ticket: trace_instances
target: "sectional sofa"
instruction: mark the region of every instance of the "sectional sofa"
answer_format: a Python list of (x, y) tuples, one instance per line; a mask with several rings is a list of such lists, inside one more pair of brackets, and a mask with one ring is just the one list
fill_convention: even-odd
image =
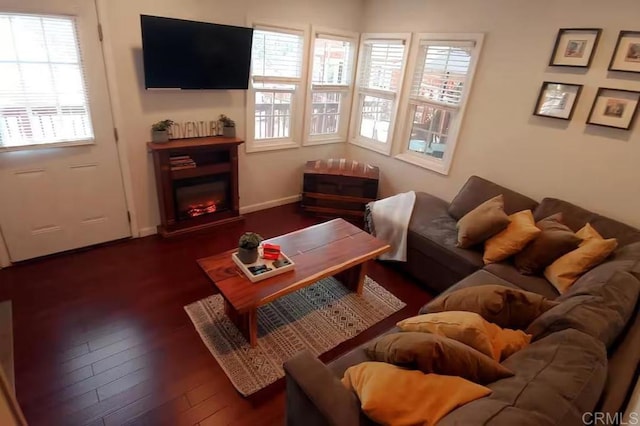
[[(638, 303), (640, 292), (640, 230), (558, 199), (546, 198), (540, 202), (479, 177), (472, 176), (450, 204), (427, 193), (418, 193), (408, 235), (408, 261), (400, 267), (436, 293), (446, 293), (462, 288), (487, 284), (497, 284), (531, 291), (561, 302), (535, 320), (526, 331), (534, 336), (532, 344), (502, 362), (516, 374), (488, 385), (493, 394), (457, 408), (441, 420), (440, 425), (580, 425), (594, 421), (594, 412), (603, 412), (611, 419), (619, 419), (635, 382), (640, 354), (640, 321)], [(564, 223), (575, 232), (588, 222), (605, 238), (616, 238), (620, 246), (609, 259), (585, 274), (562, 296), (543, 276), (522, 276), (510, 262), (483, 265), (481, 248), (457, 249), (456, 221), (483, 202), (500, 194), (504, 196), (506, 214), (531, 208), (537, 221), (561, 211)], [(325, 366), (305, 351), (285, 364), (287, 393), (287, 425), (361, 425), (374, 424), (360, 411), (360, 404), (355, 394), (346, 390), (339, 380), (348, 367), (369, 360), (361, 346)], [(387, 333), (399, 332), (394, 328)]]

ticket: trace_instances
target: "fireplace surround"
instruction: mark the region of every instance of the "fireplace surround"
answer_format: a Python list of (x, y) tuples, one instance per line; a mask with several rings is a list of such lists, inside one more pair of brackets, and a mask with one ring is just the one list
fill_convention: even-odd
[(243, 219), (239, 212), (238, 177), (238, 146), (244, 142), (236, 138), (218, 137), (207, 137), (175, 140), (165, 143), (148, 142), (147, 146), (153, 155), (161, 223), (158, 227), (158, 231), (164, 238), (213, 227)]

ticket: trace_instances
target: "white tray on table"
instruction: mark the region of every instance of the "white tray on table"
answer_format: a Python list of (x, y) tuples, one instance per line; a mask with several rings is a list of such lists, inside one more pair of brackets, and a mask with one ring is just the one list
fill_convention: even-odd
[[(257, 282), (293, 270), (295, 267), (295, 263), (283, 253), (280, 253), (279, 261), (285, 260), (289, 262), (289, 264), (277, 267), (273, 265), (276, 260), (269, 260), (259, 257), (256, 262), (249, 264), (245, 264), (237, 257), (237, 252), (232, 254), (232, 258), (235, 263), (242, 271), (249, 280), (253, 282)], [(251, 271), (250, 268), (264, 265), (272, 270), (265, 272), (256, 275)]]

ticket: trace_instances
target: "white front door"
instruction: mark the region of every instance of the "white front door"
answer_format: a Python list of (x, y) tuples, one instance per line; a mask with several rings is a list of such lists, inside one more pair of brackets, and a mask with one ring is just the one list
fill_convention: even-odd
[(0, 0), (0, 227), (13, 262), (131, 236), (110, 106), (108, 89), (99, 36), (96, 8), (94, 0)]

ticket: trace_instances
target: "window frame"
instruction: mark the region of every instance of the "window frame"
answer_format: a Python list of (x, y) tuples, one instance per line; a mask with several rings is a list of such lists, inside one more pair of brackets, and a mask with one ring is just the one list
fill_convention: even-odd
[[(453, 161), (468, 102), (473, 86), (477, 66), (482, 50), (484, 38), (484, 33), (420, 33), (415, 36), (415, 42), (411, 49), (410, 62), (407, 68), (410, 81), (404, 85), (402, 97), (402, 127), (398, 152), (395, 158), (417, 166), (431, 170), (444, 175), (448, 175)], [(425, 42), (458, 42), (471, 41), (475, 42), (460, 103), (457, 107), (449, 108), (437, 102), (418, 101), (412, 100), (411, 95), (413, 80), (417, 67), (422, 65), (419, 62), (421, 45)], [(441, 159), (410, 151), (409, 146), (414, 117), (413, 113), (415, 105), (426, 106), (435, 106), (444, 109), (451, 109), (456, 111), (452, 117), (447, 140), (447, 147)]]
[[(75, 138), (64, 138), (49, 142), (44, 142), (30, 141), (30, 143), (18, 145), (4, 145), (0, 144), (0, 152), (5, 152), (46, 149), (92, 145), (96, 145), (96, 130), (93, 121), (91, 102), (89, 95), (89, 83), (87, 74), (86, 59), (83, 53), (81, 43), (81, 31), (78, 21), (77, 16), (57, 13), (43, 13), (21, 12), (8, 11), (0, 14), (4, 16), (14, 16), (59, 19), (64, 19), (70, 21), (72, 27), (75, 44), (74, 49), (76, 53), (78, 60), (76, 64), (79, 68), (84, 97), (84, 103), (83, 107), (90, 127), (90, 131), (91, 135)], [(26, 118), (30, 121), (31, 114), (19, 115)], [(50, 66), (56, 61), (45, 61)], [(18, 58), (15, 63), (22, 63)], [(33, 124), (29, 122), (29, 128)]]
[[(253, 76), (253, 62), (251, 66), (248, 89), (246, 93), (246, 126), (247, 130), (245, 148), (247, 153), (296, 148), (301, 146), (304, 117), (306, 89), (308, 75), (309, 37), (309, 25), (281, 25), (260, 21), (250, 22), (251, 27), (255, 30), (261, 30), (299, 35), (303, 38), (302, 47), (301, 69), (299, 78)], [(254, 87), (254, 83), (293, 84), (296, 88), (292, 91), (290, 127), (289, 136), (285, 138), (255, 139), (255, 125), (256, 93), (263, 91)]]
[[(396, 129), (396, 122), (399, 115), (402, 96), (411, 45), (412, 33), (365, 33), (361, 34), (358, 52), (356, 79), (354, 87), (353, 104), (351, 110), (351, 118), (349, 143), (389, 156), (391, 154), (394, 143), (394, 133)], [(400, 72), (400, 77), (397, 90), (395, 92), (361, 87), (361, 76), (364, 60), (365, 44), (370, 40), (401, 41), (405, 47), (403, 53), (402, 66)], [(359, 132), (361, 121), (363, 103), (366, 96), (373, 96), (382, 99), (391, 100), (393, 104), (390, 120), (387, 142), (385, 143), (372, 139), (361, 136)]]
[[(318, 26), (311, 26), (311, 37), (308, 56), (307, 96), (305, 116), (303, 146), (310, 146), (335, 143), (343, 143), (347, 141), (351, 118), (352, 104), (356, 75), (356, 70), (359, 46), (359, 33)], [(346, 85), (321, 84), (314, 85), (313, 81), (315, 46), (316, 40), (324, 36), (329, 39), (344, 40), (350, 42), (352, 46), (349, 59), (350, 71)], [(339, 117), (338, 131), (332, 134), (310, 135), (312, 121), (313, 103), (313, 95), (317, 92), (331, 92), (329, 91), (341, 92), (343, 96), (340, 103), (341, 110)]]

